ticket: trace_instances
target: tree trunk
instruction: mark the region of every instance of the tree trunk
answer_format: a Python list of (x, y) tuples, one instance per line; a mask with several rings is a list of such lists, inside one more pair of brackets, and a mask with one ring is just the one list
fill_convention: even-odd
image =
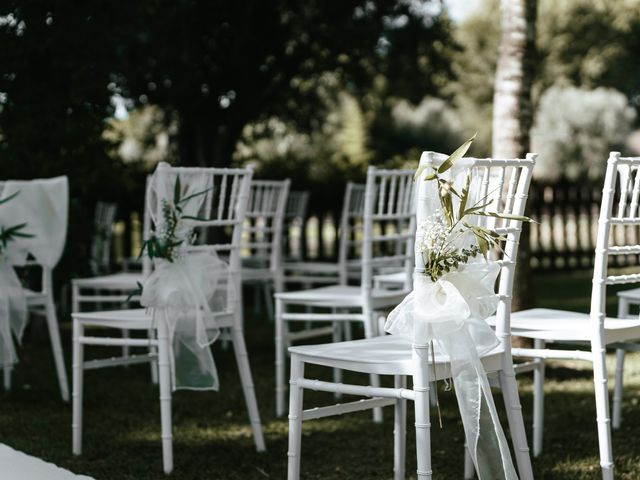
[[(536, 0), (501, 0), (501, 36), (496, 74), (493, 109), (492, 157), (497, 158), (523, 158), (529, 149), (529, 133), (533, 120), (531, 89), (535, 72)], [(534, 300), (533, 284), (529, 259), (529, 228), (525, 225), (521, 238), (517, 263), (518, 267), (514, 285), (513, 309), (517, 310), (532, 307)]]

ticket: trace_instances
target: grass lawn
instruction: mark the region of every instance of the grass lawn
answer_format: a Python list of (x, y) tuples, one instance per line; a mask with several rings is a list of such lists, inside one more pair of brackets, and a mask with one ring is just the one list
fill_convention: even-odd
[[(71, 456), (71, 408), (60, 401), (46, 334), (38, 322), (33, 322), (20, 351), (21, 360), (14, 375), (14, 389), (2, 396), (2, 414), (0, 418), (0, 442), (98, 480), (162, 479), (158, 391), (150, 382), (148, 366), (87, 371), (85, 379), (85, 408), (84, 453), (79, 459)], [(247, 339), (268, 450), (264, 455), (255, 453), (232, 354), (216, 345), (215, 354), (221, 378), (221, 392), (176, 392), (173, 404), (175, 470), (170, 479), (286, 479), (287, 422), (274, 417), (274, 362), (272, 325), (264, 318), (247, 318)], [(598, 479), (599, 472), (592, 376), (585, 364), (577, 371), (567, 368), (569, 363), (551, 363), (547, 374), (546, 395), (545, 453), (533, 462), (536, 479)], [(306, 479), (392, 479), (392, 450), (393, 409), (386, 409), (384, 424), (374, 425), (368, 412), (307, 422), (303, 428), (302, 477)], [(613, 435), (617, 479), (640, 479), (640, 446), (637, 442), (637, 428), (640, 424), (640, 411), (637, 407), (640, 388), (640, 357), (633, 354), (628, 357), (622, 428)], [(463, 478), (463, 433), (454, 395), (440, 388), (444, 428), (432, 427), (434, 479)], [(539, 305), (587, 311), (590, 292), (590, 272), (537, 275), (536, 290)], [(530, 434), (532, 395), (530, 375), (523, 375), (519, 380), (526, 425)], [(415, 478), (414, 434), (409, 426), (407, 464), (408, 478)], [(325, 394), (305, 393), (305, 404), (317, 406), (332, 400)], [(62, 325), (65, 353), (70, 354), (70, 325)], [(317, 378), (330, 378), (330, 372), (318, 369)], [(610, 296), (609, 313), (615, 313), (615, 296)], [(347, 377), (346, 381), (365, 381), (364, 377)], [(495, 395), (496, 403), (501, 411), (501, 396)], [(87, 359), (96, 350), (87, 348)], [(414, 424), (411, 413), (407, 425)], [(308, 369), (308, 377), (317, 373)]]

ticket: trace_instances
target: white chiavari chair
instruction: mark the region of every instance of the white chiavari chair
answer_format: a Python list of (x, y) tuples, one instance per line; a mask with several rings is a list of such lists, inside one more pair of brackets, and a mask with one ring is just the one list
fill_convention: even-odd
[[(451, 372), (447, 357), (436, 353), (434, 366), (428, 345), (413, 344), (412, 338), (396, 335), (388, 335), (360, 340), (320, 345), (290, 347), (291, 360), (289, 425), (288, 480), (297, 480), (300, 476), (302, 421), (392, 405), (395, 407), (394, 437), (394, 480), (405, 478), (406, 418), (406, 400), (414, 400), (416, 437), (417, 479), (432, 478), (429, 407), (430, 382), (448, 378)], [(481, 358), (486, 372), (497, 374), (504, 401), (519, 473), (521, 480), (533, 480), (532, 471), (511, 353), (510, 319), (512, 291), (516, 258), (521, 228), (521, 221), (489, 219), (494, 229), (506, 237), (498, 286), (497, 334), (501, 345)], [(486, 211), (523, 215), (535, 156), (530, 154), (523, 160), (473, 159), (474, 182), (482, 183), (481, 187), (486, 195), (490, 177), (498, 180), (493, 185), (497, 196), (492, 204), (501, 206)], [(394, 377), (394, 388), (335, 383), (305, 378), (305, 364), (311, 364), (369, 374), (390, 375)], [(303, 409), (303, 391), (312, 390), (371, 397), (347, 403), (307, 409)], [(418, 223), (429, 215), (419, 196), (417, 210)], [(416, 251), (415, 264), (417, 273), (424, 269), (421, 255)], [(407, 389), (406, 376), (413, 378), (413, 388)], [(369, 174), (370, 181), (375, 182), (377, 172), (374, 168)], [(365, 208), (369, 211), (375, 208), (371, 198)], [(416, 183), (421, 186), (426, 183), (421, 179)]]
[[(284, 288), (284, 279), (282, 263), (283, 243), (283, 232), (286, 208), (290, 185), (290, 179), (281, 181), (263, 180), (252, 180), (246, 219), (247, 224), (244, 229), (243, 249), (246, 253), (242, 261), (242, 284), (255, 286), (257, 294), (262, 289), (269, 318), (273, 318), (273, 311), (272, 298), (273, 292), (281, 292)], [(260, 304), (256, 302), (256, 307)]]
[[(415, 227), (413, 170), (380, 170), (370, 167), (363, 198), (364, 204), (360, 285), (348, 285), (343, 283), (306, 290), (276, 294), (276, 412), (279, 417), (285, 413), (285, 367), (286, 345), (298, 340), (311, 338), (320, 334), (334, 333), (334, 341), (340, 341), (336, 326), (356, 322), (363, 325), (365, 337), (369, 338), (378, 334), (377, 318), (379, 314), (396, 306), (408, 292), (408, 284), (405, 290), (382, 290), (373, 288), (373, 276), (382, 269), (404, 264), (407, 281), (410, 276), (412, 261), (412, 246)], [(332, 322), (333, 327), (308, 328), (295, 332), (290, 331), (289, 323), (308, 322), (313, 324)], [(386, 222), (401, 226), (394, 233), (388, 233), (383, 229), (379, 232), (374, 232), (374, 224)], [(317, 311), (301, 313), (289, 311), (289, 307), (310, 307)], [(334, 378), (339, 379), (341, 373), (336, 369)], [(401, 243), (404, 248), (400, 251), (395, 247)], [(379, 410), (375, 420), (381, 419)]]
[(289, 261), (284, 263), (285, 281), (287, 285), (296, 284), (308, 289), (315, 285), (335, 284), (339, 283), (346, 284), (351, 280), (359, 280), (361, 264), (354, 247), (360, 240), (362, 233), (362, 223), (364, 207), (364, 197), (365, 185), (349, 182), (346, 187), (338, 231), (338, 257), (337, 262), (309, 261)]
[[(238, 169), (170, 167), (166, 164), (160, 164), (158, 173), (172, 179), (179, 175), (183, 185), (188, 185), (190, 176), (200, 179), (204, 176), (210, 177), (208, 183), (213, 188), (208, 195), (212, 203), (206, 202), (205, 221), (195, 222), (196, 231), (206, 227), (206, 238), (216, 239), (206, 244), (199, 244), (189, 247), (192, 251), (213, 250), (222, 258), (228, 259), (235, 295), (232, 311), (213, 312), (217, 326), (232, 342), (257, 451), (263, 451), (265, 447), (253, 382), (244, 337), (242, 322), (241, 268), (240, 249), (252, 174), (251, 169)], [(82, 433), (83, 375), (85, 370), (101, 368), (122, 364), (122, 359), (104, 359), (84, 360), (84, 347), (88, 345), (144, 347), (151, 345), (157, 349), (157, 354), (149, 352), (147, 361), (158, 360), (163, 463), (165, 473), (170, 473), (173, 468), (171, 405), (171, 388), (169, 354), (170, 337), (166, 323), (162, 321), (155, 322), (146, 308), (97, 312), (77, 312), (73, 314), (73, 442), (72, 451), (76, 456), (82, 453)], [(136, 330), (144, 332), (156, 332), (148, 338), (118, 338), (88, 335), (85, 329), (93, 327)]]
[[(554, 359), (584, 361), (592, 365), (595, 392), (596, 416), (602, 476), (603, 480), (612, 480), (614, 470), (605, 356), (607, 346), (615, 346), (627, 341), (640, 339), (640, 321), (637, 316), (630, 318), (610, 318), (606, 316), (606, 286), (640, 282), (640, 273), (628, 274), (613, 274), (608, 271), (609, 258), (621, 255), (640, 253), (640, 245), (614, 245), (611, 236), (613, 227), (623, 228), (640, 224), (638, 205), (640, 193), (640, 158), (621, 157), (618, 152), (611, 152), (607, 164), (598, 227), (591, 297), (590, 314), (540, 308), (516, 312), (512, 318), (512, 332), (516, 335), (534, 340), (534, 349), (520, 348), (513, 350), (514, 356), (537, 359), (534, 381), (534, 456), (542, 452), (544, 405), (544, 361)], [(578, 348), (568, 350), (547, 348), (548, 344), (559, 342), (577, 344)], [(617, 192), (618, 196), (617, 209), (615, 198)], [(588, 348), (579, 349), (582, 344)]]

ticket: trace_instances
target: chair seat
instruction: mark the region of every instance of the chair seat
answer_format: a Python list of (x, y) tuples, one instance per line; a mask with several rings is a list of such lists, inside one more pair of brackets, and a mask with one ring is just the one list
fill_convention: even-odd
[(138, 288), (138, 283), (143, 283), (145, 278), (142, 273), (132, 272), (122, 272), (113, 274), (89, 278), (75, 279), (73, 280), (73, 284), (80, 288), (86, 288), (108, 290), (134, 290)]
[[(307, 345), (290, 347), (289, 352), (299, 355), (304, 362), (365, 373), (388, 375), (412, 375), (414, 371), (412, 357), (413, 348), (411, 338), (401, 335), (385, 335), (366, 339), (316, 345)], [(490, 372), (500, 370), (503, 350), (500, 346), (483, 356), (482, 360), (486, 371)], [(450, 377), (450, 365), (447, 357), (437, 351), (435, 360), (437, 380)], [(430, 367), (429, 373), (431, 377), (433, 373)], [(429, 362), (431, 362), (431, 353), (429, 353)]]
[(640, 303), (640, 288), (633, 288), (635, 289), (624, 290), (617, 293), (618, 297), (622, 298), (639, 303)]
[[(362, 307), (363, 301), (362, 289), (358, 286), (334, 285), (311, 289), (275, 294), (275, 297), (291, 304), (327, 307)], [(374, 308), (379, 307), (395, 306), (401, 302), (408, 292), (396, 290), (373, 289), (372, 294)]]
[[(140, 308), (136, 309), (113, 310), (93, 312), (82, 312), (72, 313), (72, 318), (81, 322), (86, 326), (94, 326), (116, 328), (131, 330), (148, 330), (153, 328), (153, 319), (151, 314), (147, 309)], [(216, 322), (216, 326), (225, 328), (232, 325), (233, 321), (233, 313), (229, 312), (217, 312), (212, 315)]]
[[(511, 327), (513, 335), (529, 338), (558, 341), (591, 341), (592, 333), (589, 314), (551, 309), (537, 308), (513, 313), (511, 317)], [(640, 339), (640, 320), (621, 319), (606, 317), (604, 324), (604, 339), (607, 344), (620, 341)], [(490, 324), (495, 325), (495, 316), (488, 320)]]

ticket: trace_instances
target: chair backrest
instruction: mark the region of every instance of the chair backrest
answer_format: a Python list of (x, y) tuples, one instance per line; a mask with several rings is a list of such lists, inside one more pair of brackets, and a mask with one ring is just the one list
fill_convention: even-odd
[(285, 213), (285, 219), (289, 221), (296, 219), (300, 219), (302, 222), (306, 218), (309, 196), (309, 191), (289, 191), (288, 196)]
[(339, 244), (338, 249), (338, 260), (341, 284), (347, 284), (350, 278), (360, 278), (361, 274), (361, 267), (357, 264), (352, 268), (349, 267), (349, 261), (356, 256), (355, 248), (361, 245), (365, 198), (366, 185), (352, 182), (348, 182), (346, 186), (338, 233)]
[[(640, 273), (631, 273), (608, 275), (609, 256), (640, 254), (640, 244), (632, 242), (624, 245), (616, 245), (613, 240), (612, 233), (613, 228), (637, 227), (640, 223), (640, 157), (621, 157), (620, 152), (611, 152), (608, 159), (603, 189), (601, 206), (599, 216), (592, 287), (591, 306), (591, 321), (593, 325), (600, 327), (592, 331), (602, 332), (602, 328), (606, 314), (606, 285), (636, 283), (640, 282)], [(604, 341), (599, 334), (594, 340)], [(629, 235), (624, 235), (625, 239), (629, 239)]]
[(282, 181), (252, 180), (251, 185), (247, 210), (246, 242), (243, 247), (249, 249), (251, 253), (251, 260), (255, 262), (257, 266), (268, 267), (271, 271), (281, 272), (282, 246), (283, 228), (288, 195), (291, 180), (287, 179)]
[[(208, 231), (206, 237), (208, 243), (190, 245), (190, 251), (214, 251), (221, 257), (228, 261), (233, 280), (236, 286), (236, 291), (240, 292), (240, 259), (241, 237), (247, 209), (252, 172), (251, 168), (240, 169), (222, 168), (172, 167), (165, 163), (160, 163), (157, 168), (156, 175), (150, 183), (147, 195), (152, 217), (162, 218), (162, 203), (153, 192), (154, 183), (167, 185), (171, 187), (168, 191), (172, 193), (178, 175), (184, 191), (191, 186), (190, 194), (207, 189), (201, 208), (196, 212), (189, 212), (190, 215), (197, 216), (205, 220), (188, 220), (189, 224), (198, 232)], [(242, 300), (239, 294), (235, 298), (236, 303)], [(238, 307), (237, 312), (241, 311)]]
[[(488, 204), (481, 209), (482, 212), (506, 214), (520, 216), (524, 215), (525, 207), (533, 168), (535, 164), (536, 154), (528, 154), (526, 159), (485, 159), (465, 158), (458, 161), (464, 170), (455, 176), (463, 182), (467, 171), (471, 171), (470, 201), (476, 201), (486, 198)], [(497, 292), (499, 299), (496, 315), (496, 333), (506, 351), (510, 351), (510, 321), (512, 292), (519, 241), (523, 222), (519, 220), (493, 218), (482, 216), (475, 216), (469, 221), (490, 228), (504, 237), (502, 252), (493, 252), (492, 256), (501, 266)], [(429, 216), (433, 214), (427, 197), (428, 184), (422, 179), (432, 171), (427, 167), (417, 181), (418, 185), (417, 210), (416, 215), (418, 227)], [(440, 165), (447, 156), (433, 152), (424, 152), (420, 164)], [(424, 263), (419, 250), (420, 246), (418, 241), (415, 241), (415, 272), (424, 272)]]
[(96, 205), (94, 216), (94, 234), (91, 247), (91, 268), (94, 274), (104, 273), (109, 270), (111, 259), (112, 225), (114, 223), (117, 209), (117, 205), (113, 203), (98, 201)]
[[(373, 287), (373, 276), (380, 271), (390, 267), (395, 268), (402, 266), (406, 273), (407, 282), (405, 286), (408, 290), (413, 260), (413, 241), (415, 234), (415, 193), (414, 170), (401, 169), (395, 170), (385, 170), (369, 166), (365, 191), (363, 226), (361, 280), (361, 287), (365, 296), (369, 296)], [(384, 224), (394, 224), (394, 230), (386, 229)], [(374, 224), (381, 224), (379, 232), (374, 231)], [(397, 247), (398, 242), (404, 246), (400, 251)]]

